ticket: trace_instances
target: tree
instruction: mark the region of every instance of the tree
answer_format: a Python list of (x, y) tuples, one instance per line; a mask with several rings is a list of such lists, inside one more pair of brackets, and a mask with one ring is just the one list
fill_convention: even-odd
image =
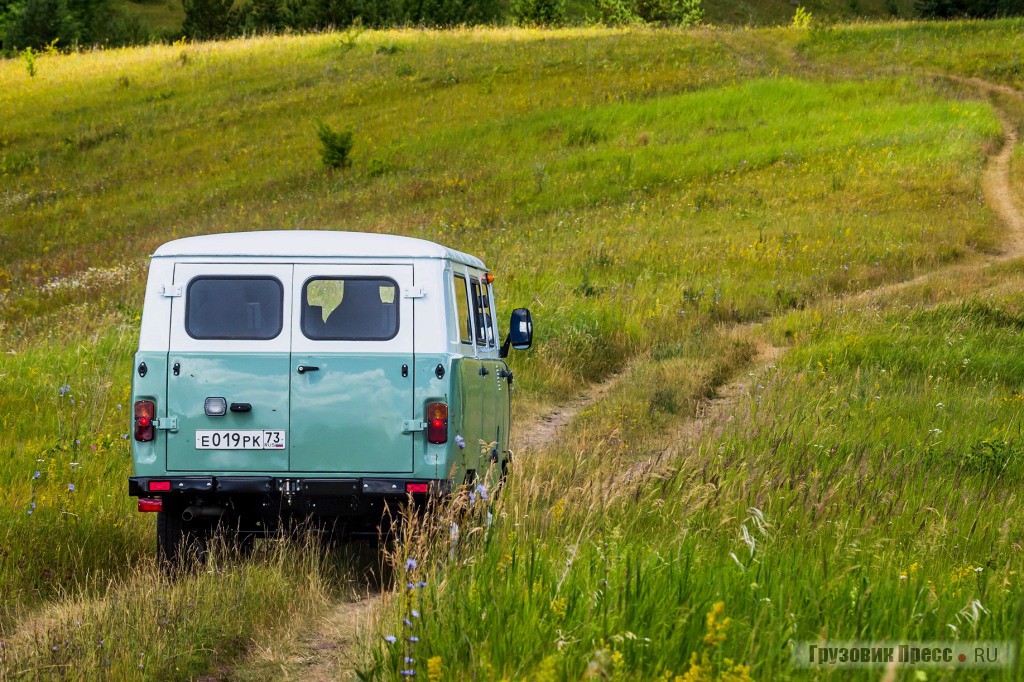
[(182, 31), (188, 38), (200, 40), (221, 37), (230, 33), (233, 21), (233, 17), (231, 9), (232, 0), (183, 0), (185, 15)]

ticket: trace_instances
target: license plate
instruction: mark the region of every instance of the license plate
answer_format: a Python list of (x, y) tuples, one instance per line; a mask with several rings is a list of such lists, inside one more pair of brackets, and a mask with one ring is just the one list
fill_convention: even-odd
[(285, 448), (285, 430), (196, 430), (195, 435), (195, 447), (199, 450), (279, 450)]

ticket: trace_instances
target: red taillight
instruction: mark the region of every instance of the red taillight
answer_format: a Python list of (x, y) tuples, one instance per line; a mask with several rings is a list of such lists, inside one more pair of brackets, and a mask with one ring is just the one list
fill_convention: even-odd
[(150, 481), (148, 484), (148, 490), (151, 492), (169, 492), (171, 488), (170, 481)]
[(138, 498), (138, 512), (162, 512), (163, 510), (162, 498)]
[(406, 483), (406, 493), (427, 493), (429, 488), (429, 483)]
[(429, 403), (426, 409), (428, 442), (434, 444), (442, 444), (447, 442), (448, 438), (448, 406), (444, 403)]
[(153, 422), (155, 415), (155, 404), (151, 401), (137, 401), (134, 405), (134, 418), (135, 422), (134, 437), (136, 441), (145, 442), (152, 441), (155, 436), (155, 429)]

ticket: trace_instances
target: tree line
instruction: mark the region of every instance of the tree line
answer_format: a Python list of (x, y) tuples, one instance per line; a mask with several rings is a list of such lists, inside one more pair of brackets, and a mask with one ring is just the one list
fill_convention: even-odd
[[(153, 36), (125, 7), (116, 7), (111, 0), (0, 0), (0, 53), (10, 54), (26, 49), (68, 49), (78, 46), (139, 44), (155, 40), (212, 39), (247, 34), (292, 31), (300, 32), (349, 27), (356, 24), (371, 28), (402, 26), (446, 27), (462, 25), (491, 25), (510, 24), (556, 26), (567, 21), (566, 0), (183, 0), (185, 16), (181, 30)], [(592, 0), (595, 20), (612, 25), (643, 23), (694, 25), (702, 20), (701, 0)], [(915, 0), (915, 12), (922, 18), (992, 17), (1024, 14), (1024, 0)]]

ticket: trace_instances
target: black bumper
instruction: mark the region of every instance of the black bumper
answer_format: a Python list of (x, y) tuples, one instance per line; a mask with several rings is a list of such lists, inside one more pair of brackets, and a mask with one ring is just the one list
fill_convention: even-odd
[[(386, 504), (394, 508), (412, 498), (415, 504), (424, 504), (429, 497), (445, 495), (452, 489), (450, 481), (417, 479), (265, 477), (252, 476), (161, 476), (157, 477), (129, 477), (128, 494), (135, 497), (163, 499), (165, 505), (182, 506), (200, 503), (225, 506), (242, 513), (256, 512), (262, 515), (289, 511), (326, 516), (371, 516), (381, 513)], [(426, 492), (408, 492), (409, 485), (418, 491), (426, 488)]]

